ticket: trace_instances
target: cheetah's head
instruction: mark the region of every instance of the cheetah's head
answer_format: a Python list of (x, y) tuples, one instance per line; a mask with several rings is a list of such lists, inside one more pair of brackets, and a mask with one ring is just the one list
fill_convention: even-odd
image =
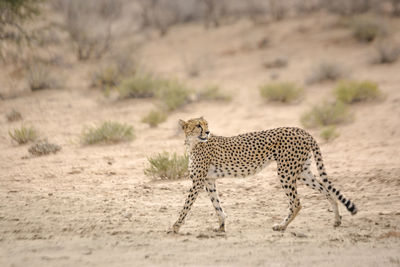
[(208, 129), (208, 122), (202, 117), (198, 118), (191, 119), (186, 122), (182, 120), (179, 120), (179, 124), (182, 128), (186, 136), (186, 139), (194, 140), (202, 142), (207, 142), (208, 139), (210, 135), (210, 131)]

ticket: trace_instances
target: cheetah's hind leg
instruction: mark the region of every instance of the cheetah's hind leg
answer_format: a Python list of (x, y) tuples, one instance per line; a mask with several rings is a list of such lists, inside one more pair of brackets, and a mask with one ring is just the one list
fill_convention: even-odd
[(337, 201), (336, 201), (326, 188), (316, 177), (311, 171), (310, 169), (311, 159), (311, 154), (310, 156), (304, 164), (302, 173), (300, 175), (300, 179), (304, 184), (313, 189), (320, 192), (320, 193), (324, 195), (331, 204), (334, 214), (335, 218), (334, 227), (340, 226), (341, 224), (341, 217), (339, 213)]
[(295, 177), (289, 173), (291, 172), (285, 173), (284, 170), (280, 167), (277, 168), (281, 170), (278, 173), (281, 179), (280, 178), (283, 190), (284, 189), (286, 195), (289, 199), (289, 213), (285, 219), (279, 224), (275, 224), (272, 229), (275, 231), (284, 231), (292, 220), (296, 217), (301, 208), (300, 201), (297, 193), (296, 182), (296, 177)]

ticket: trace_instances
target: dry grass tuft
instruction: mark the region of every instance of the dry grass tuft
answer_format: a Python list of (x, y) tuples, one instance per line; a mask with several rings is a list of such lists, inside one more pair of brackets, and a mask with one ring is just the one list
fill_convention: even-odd
[(23, 125), (18, 129), (16, 128), (12, 131), (14, 132), (9, 131), (9, 135), (13, 140), (19, 144), (25, 144), (29, 142), (32, 142), (36, 140), (38, 136), (37, 130), (33, 127), (26, 127)]
[(337, 100), (349, 104), (359, 102), (376, 100), (382, 97), (383, 95), (379, 89), (378, 84), (370, 81), (363, 81), (359, 82), (355, 81), (341, 81), (335, 89), (335, 93)]
[(393, 63), (398, 60), (398, 59), (400, 55), (400, 45), (391, 41), (386, 40), (381, 42), (376, 45), (376, 57), (374, 58), (373, 63), (378, 64), (388, 64)]
[(264, 85), (260, 86), (259, 88), (261, 96), (269, 101), (274, 101), (278, 102), (287, 103), (293, 102), (297, 100), (299, 100), (303, 93), (304, 89), (295, 85), (294, 83), (284, 82), (281, 82), (277, 83), (271, 83)]
[(334, 81), (342, 78), (346, 76), (345, 72), (341, 66), (340, 65), (333, 62), (321, 62), (316, 66), (312, 69), (310, 75), (307, 77), (306, 82), (308, 84), (318, 83), (326, 81)]
[(379, 37), (384, 37), (387, 33), (387, 29), (380, 19), (371, 16), (367, 16), (358, 16), (354, 17), (350, 24), (353, 31), (354, 37), (359, 41), (368, 43), (373, 41)]
[(56, 83), (49, 71), (49, 69), (39, 62), (38, 64), (30, 65), (28, 69), (27, 78), (26, 76), (28, 87), (33, 91), (34, 91), (56, 87)]
[(12, 109), (12, 110), (6, 113), (6, 115), (5, 115), (8, 122), (12, 122), (22, 120), (22, 116), (20, 112), (19, 112), (14, 109)]
[(142, 122), (149, 124), (152, 128), (156, 127), (161, 123), (165, 121), (166, 121), (167, 117), (166, 113), (162, 111), (159, 111), (153, 110), (149, 112), (149, 114), (142, 118)]
[(88, 145), (103, 143), (107, 144), (114, 143), (132, 141), (134, 138), (134, 131), (132, 126), (125, 124), (118, 123), (118, 122), (107, 121), (96, 127), (91, 127), (84, 129), (81, 139), (83, 144)]
[(35, 156), (39, 156), (46, 155), (53, 153), (55, 154), (56, 153), (61, 150), (61, 146), (57, 145), (58, 144), (49, 143), (47, 139), (39, 140), (39, 141), (33, 145), (28, 149), (29, 153)]
[(147, 175), (152, 177), (156, 179), (167, 180), (173, 180), (180, 179), (186, 177), (188, 166), (189, 159), (187, 155), (179, 156), (175, 153), (171, 155), (167, 152), (163, 152), (153, 157), (148, 158), (150, 165), (144, 172)]
[(320, 105), (315, 106), (309, 111), (305, 113), (301, 116), (301, 122), (305, 128), (310, 128), (335, 125), (347, 122), (351, 120), (352, 118), (347, 105), (342, 102), (337, 101), (332, 103), (325, 102)]

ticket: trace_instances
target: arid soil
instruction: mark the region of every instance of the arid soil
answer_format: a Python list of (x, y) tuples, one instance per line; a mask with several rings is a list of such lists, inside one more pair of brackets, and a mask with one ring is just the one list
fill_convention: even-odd
[[(154, 129), (141, 122), (141, 118), (158, 103), (152, 100), (116, 100), (95, 90), (79, 86), (87, 77), (84, 66), (66, 70), (66, 88), (43, 90), (0, 101), (0, 115), (14, 108), (22, 113), (25, 125), (33, 125), (52, 142), (63, 146), (58, 154), (40, 157), (30, 157), (27, 152), (29, 145), (17, 145), (11, 142), (8, 131), (19, 126), (22, 122), (8, 122), (3, 115), (0, 120), (0, 266), (141, 266), (145, 265), (238, 266), (400, 266), (400, 62), (387, 65), (370, 65), (374, 45), (361, 44), (353, 39), (349, 30), (335, 26), (335, 20), (323, 14), (311, 18), (291, 19), (269, 25), (257, 25), (244, 21), (207, 31), (200, 24), (175, 27), (165, 38), (153, 37), (141, 50), (141, 64), (155, 73), (184, 80), (194, 88), (215, 83), (234, 98), (231, 103), (209, 102), (193, 103), (171, 114), (166, 122)], [(147, 157), (163, 151), (184, 153), (183, 137), (177, 126), (177, 120), (205, 116), (213, 134), (230, 136), (246, 132), (282, 126), (300, 126), (300, 114), (324, 99), (331, 99), (334, 82), (304, 86), (306, 93), (302, 101), (295, 104), (274, 104), (265, 102), (259, 95), (258, 86), (274, 78), (303, 84), (311, 69), (322, 60), (332, 60), (342, 65), (354, 80), (370, 79), (378, 83), (386, 97), (382, 101), (352, 105), (353, 121), (338, 127), (341, 136), (330, 142), (323, 142), (317, 129), (309, 130), (319, 141), (329, 177), (336, 186), (357, 204), (359, 212), (353, 217), (341, 206), (342, 226), (333, 228), (334, 219), (328, 200), (299, 183), (299, 192), (303, 208), (285, 232), (273, 232), (272, 226), (286, 216), (288, 202), (277, 179), (275, 163), (255, 176), (242, 179), (220, 179), (217, 183), (223, 208), (227, 214), (226, 234), (213, 232), (219, 223), (206, 193), (201, 193), (179, 234), (167, 234), (182, 207), (190, 184), (190, 180), (158, 181), (146, 176), (143, 171), (148, 165)], [(129, 143), (87, 146), (80, 145), (79, 137), (84, 127), (105, 120), (114, 120), (134, 125), (136, 139)], [(262, 63), (278, 57), (288, 58), (288, 66), (280, 69), (265, 69)], [(200, 75), (191, 79), (186, 75), (192, 61), (198, 65)], [(269, 40), (264, 48), (258, 44), (264, 39)]]

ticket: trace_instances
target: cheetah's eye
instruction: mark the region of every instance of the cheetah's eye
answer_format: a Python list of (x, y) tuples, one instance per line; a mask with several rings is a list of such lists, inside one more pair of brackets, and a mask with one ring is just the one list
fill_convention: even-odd
[(201, 125), (199, 124), (196, 126), (199, 128), (201, 128)]

